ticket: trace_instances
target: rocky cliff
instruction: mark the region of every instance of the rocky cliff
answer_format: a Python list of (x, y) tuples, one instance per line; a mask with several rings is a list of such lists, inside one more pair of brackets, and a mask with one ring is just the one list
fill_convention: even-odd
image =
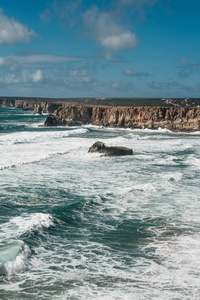
[(45, 122), (45, 126), (60, 125), (75, 125), (90, 124), (102, 126), (132, 128), (140, 128), (142, 129), (147, 128), (151, 129), (166, 128), (173, 131), (181, 131), (190, 132), (200, 130), (200, 107), (123, 107), (101, 106), (93, 106), (63, 105), (54, 111), (54, 116), (50, 116)]
[(45, 122), (45, 126), (68, 125), (74, 125), (91, 124), (100, 126), (130, 128), (140, 128), (142, 129), (147, 128), (151, 129), (164, 128), (174, 131), (192, 132), (200, 130), (200, 107), (130, 107), (126, 106), (118, 107), (114, 106), (84, 105), (44, 101), (30, 100), (15, 100), (0, 98), (0, 106), (14, 106), (17, 108), (21, 108), (24, 110), (32, 110), (36, 113), (49, 113), (54, 115), (49, 116)]
[(10, 99), (6, 99), (2, 98), (0, 100), (0, 107), (14, 107), (15, 105), (15, 100)]
[(38, 114), (45, 113), (52, 113), (62, 105), (59, 103), (49, 102), (45, 101), (39, 102), (35, 100), (15, 100), (15, 108), (21, 108), (25, 111), (28, 110), (33, 110), (35, 114), (36, 113), (40, 113)]

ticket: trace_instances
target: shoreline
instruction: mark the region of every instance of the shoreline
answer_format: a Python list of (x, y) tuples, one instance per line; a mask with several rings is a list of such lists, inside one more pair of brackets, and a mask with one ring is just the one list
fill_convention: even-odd
[(0, 97), (0, 107), (4, 106), (11, 107), (20, 108), (24, 110), (31, 110), (38, 114), (45, 113), (50, 114), (45, 121), (44, 126), (74, 126), (88, 124), (107, 127), (119, 128), (142, 129), (152, 129), (165, 128), (175, 132), (194, 132), (200, 130), (200, 106), (139, 106), (119, 106), (103, 105), (85, 104), (65, 102), (54, 102), (44, 101), (40, 102), (36, 100), (25, 100), (1, 99)]

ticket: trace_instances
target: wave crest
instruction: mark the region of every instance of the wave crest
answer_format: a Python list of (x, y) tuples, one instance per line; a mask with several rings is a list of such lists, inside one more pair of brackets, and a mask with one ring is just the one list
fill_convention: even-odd
[(0, 265), (0, 275), (7, 275), (9, 276), (27, 271), (27, 270), (30, 266), (30, 262), (29, 258), (31, 254), (31, 251), (29, 247), (25, 243), (21, 241), (17, 241), (17, 242), (12, 243), (0, 248), (0, 254), (1, 258)]

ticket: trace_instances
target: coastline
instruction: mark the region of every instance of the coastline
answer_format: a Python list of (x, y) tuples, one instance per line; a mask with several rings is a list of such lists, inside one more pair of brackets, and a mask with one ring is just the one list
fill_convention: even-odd
[(129, 106), (123, 106), (101, 105), (101, 103), (98, 105), (74, 103), (70, 102), (52, 101), (25, 100), (1, 99), (0, 102), (0, 106), (9, 106), (26, 110), (32, 110), (36, 113), (48, 113), (50, 114), (45, 121), (44, 126), (67, 126), (74, 126), (88, 124), (107, 127), (120, 128), (143, 129), (147, 128), (152, 129), (164, 128), (172, 131), (187, 132), (200, 131), (200, 107), (194, 106), (174, 106), (170, 107), (164, 106), (143, 106), (139, 107)]

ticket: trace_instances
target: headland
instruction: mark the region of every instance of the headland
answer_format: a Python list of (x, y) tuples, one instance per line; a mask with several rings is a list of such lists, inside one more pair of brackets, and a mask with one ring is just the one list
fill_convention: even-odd
[(32, 110), (36, 113), (47, 113), (51, 114), (45, 122), (45, 126), (74, 126), (86, 124), (91, 124), (101, 126), (119, 128), (127, 128), (152, 129), (165, 128), (173, 131), (188, 132), (200, 131), (200, 99), (178, 98), (174, 99), (164, 98), (160, 99), (146, 98), (72, 98), (61, 99), (41, 98), (20, 98), (0, 97), (0, 106), (9, 106), (26, 110)]

